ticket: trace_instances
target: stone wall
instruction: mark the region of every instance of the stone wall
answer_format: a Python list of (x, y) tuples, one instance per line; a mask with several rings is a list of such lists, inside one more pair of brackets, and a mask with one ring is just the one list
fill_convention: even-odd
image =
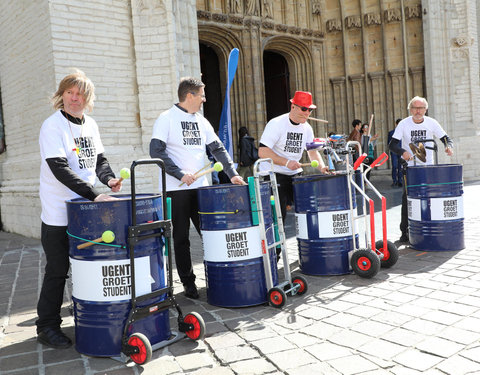
[[(154, 121), (160, 112), (168, 108), (177, 100), (176, 89), (180, 75), (200, 75), (195, 4), (193, 0), (160, 1), (156, 0), (88, 0), (80, 2), (43, 0), (32, 2), (0, 2), (0, 40), (2, 47), (0, 58), (0, 77), (7, 151), (0, 155), (0, 194), (1, 220), (5, 230), (36, 237), (40, 234), (40, 204), (38, 196), (39, 162), (38, 134), (41, 124), (53, 111), (49, 99), (61, 79), (74, 67), (82, 69), (95, 83), (97, 97), (92, 115), (98, 123), (107, 155), (115, 172), (139, 159), (149, 158), (148, 147)], [(137, 192), (157, 191), (157, 167), (139, 167), (137, 175)], [(129, 194), (130, 187), (128, 181), (123, 191)]]

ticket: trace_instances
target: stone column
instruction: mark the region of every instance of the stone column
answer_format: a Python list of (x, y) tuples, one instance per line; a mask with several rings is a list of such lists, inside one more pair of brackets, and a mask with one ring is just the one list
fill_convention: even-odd
[[(464, 179), (478, 179), (480, 175), (480, 170), (477, 166), (480, 162), (480, 153), (471, 151), (478, 148), (480, 141), (480, 96), (478, 46), (477, 0), (422, 0), (424, 13), (423, 19), (426, 83), (426, 93), (428, 97), (429, 109), (428, 114), (438, 120), (445, 130), (455, 141), (455, 158), (446, 158), (443, 152), (439, 152), (439, 162), (461, 162), (464, 167)], [(439, 144), (439, 150), (444, 149)]]
[(351, 130), (349, 124), (349, 120), (347, 117), (347, 112), (344, 103), (346, 103), (346, 93), (345, 84), (346, 80), (345, 77), (338, 77), (332, 78), (330, 80), (332, 86), (333, 96), (333, 103), (335, 103), (333, 110), (334, 110), (334, 116), (337, 132), (340, 133), (349, 134)]

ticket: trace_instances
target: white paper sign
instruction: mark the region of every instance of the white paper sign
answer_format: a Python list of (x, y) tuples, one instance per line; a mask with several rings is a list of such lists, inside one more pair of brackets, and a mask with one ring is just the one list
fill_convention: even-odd
[[(88, 301), (103, 302), (126, 300), (131, 299), (131, 271), (130, 260), (126, 259), (118, 260), (109, 260), (87, 261), (70, 258), (70, 262), (72, 271), (72, 295), (76, 298)], [(135, 258), (135, 274), (136, 296), (140, 296), (152, 292), (151, 285), (154, 281), (150, 273), (150, 256)]]
[(228, 230), (210, 231), (202, 230), (202, 236), (204, 251), (204, 260), (211, 262), (225, 262), (240, 261), (257, 258), (262, 256), (260, 235), (258, 226)]
[(296, 233), (296, 237), (299, 239), (308, 239), (308, 237), (307, 214), (296, 213), (295, 215)]
[(412, 199), (407, 197), (407, 199), (408, 219), (416, 221), (421, 221), (421, 200), (419, 199)]
[(438, 198), (431, 198), (431, 219), (434, 220), (441, 221), (461, 219), (464, 218), (463, 207), (463, 195), (458, 197)]
[(319, 232), (319, 238), (332, 238), (350, 236), (352, 235), (352, 230), (350, 210), (341, 210), (343, 211), (318, 212)]

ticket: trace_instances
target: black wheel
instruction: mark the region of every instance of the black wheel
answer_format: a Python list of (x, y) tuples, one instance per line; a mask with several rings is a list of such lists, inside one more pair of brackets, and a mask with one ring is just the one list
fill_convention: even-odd
[(128, 340), (128, 344), (138, 348), (139, 352), (134, 354), (131, 354), (130, 357), (132, 360), (134, 362), (141, 365), (146, 363), (151, 360), (152, 354), (152, 348), (149, 339), (144, 335), (140, 333), (135, 333), (130, 336)]
[(351, 266), (354, 272), (359, 276), (365, 278), (370, 278), (376, 275), (380, 268), (380, 260), (376, 253), (370, 250), (365, 249), (361, 249), (353, 252), (351, 259)]
[(292, 278), (292, 283), (300, 285), (300, 287), (297, 292), (298, 295), (302, 295), (306, 293), (308, 289), (308, 285), (306, 280), (303, 276), (297, 275)]
[(383, 240), (378, 240), (375, 244), (376, 249), (381, 252), (385, 256), (381, 260), (381, 267), (384, 268), (389, 268), (396, 264), (398, 260), (399, 256), (399, 252), (398, 249), (395, 244), (389, 241), (387, 241), (387, 247), (386, 252), (383, 248)]
[(285, 292), (281, 289), (276, 287), (272, 287), (268, 292), (268, 301), (271, 306), (279, 308), (283, 307), (285, 305), (287, 296), (286, 296)]
[(186, 315), (184, 319), (184, 322), (188, 324), (192, 324), (194, 328), (190, 330), (185, 332), (185, 333), (190, 339), (195, 340), (200, 340), (204, 338), (206, 327), (203, 319), (199, 313), (195, 312), (191, 312)]

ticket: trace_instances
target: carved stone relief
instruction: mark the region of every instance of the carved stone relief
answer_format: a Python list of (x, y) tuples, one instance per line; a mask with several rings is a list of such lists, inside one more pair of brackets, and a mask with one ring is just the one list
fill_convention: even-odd
[(266, 18), (273, 19), (273, 0), (263, 0), (263, 10), (262, 15)]
[(401, 21), (402, 17), (401, 16), (401, 9), (397, 8), (395, 9), (388, 9), (384, 11), (384, 16), (385, 22), (389, 23), (394, 22)]
[(368, 13), (364, 15), (364, 22), (366, 26), (379, 25), (381, 24), (381, 15), (378, 13)]
[(360, 16), (356, 15), (358, 16), (347, 16), (345, 19), (345, 26), (347, 29), (360, 28), (361, 28), (361, 20)]
[(321, 14), (321, 4), (319, 0), (314, 0), (312, 3), (312, 14), (320, 16)]
[(421, 4), (418, 4), (414, 6), (406, 6), (405, 9), (405, 16), (406, 20), (416, 18), (422, 18), (422, 8)]
[(341, 31), (342, 29), (342, 23), (340, 19), (331, 19), (326, 22), (326, 28), (328, 32), (332, 32)]
[(242, 9), (242, 5), (241, 0), (229, 0), (229, 12), (234, 14), (238, 14), (243, 13)]

